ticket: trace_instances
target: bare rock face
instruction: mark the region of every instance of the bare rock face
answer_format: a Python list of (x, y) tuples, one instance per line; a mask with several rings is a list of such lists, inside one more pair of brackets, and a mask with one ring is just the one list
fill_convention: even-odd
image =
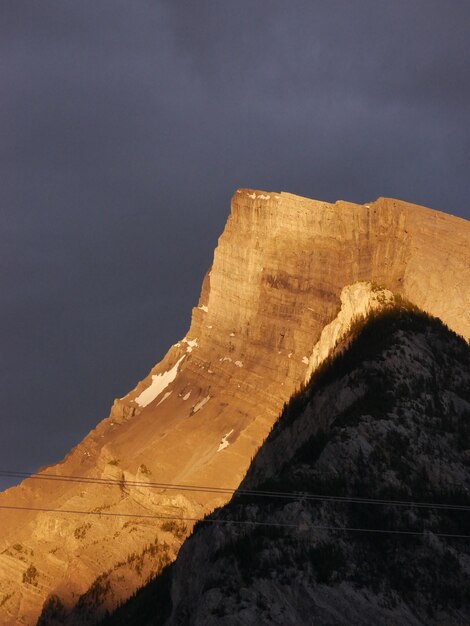
[[(61, 463), (43, 470), (43, 479), (32, 478), (0, 495), (0, 506), (35, 507), (36, 511), (0, 509), (0, 624), (34, 624), (48, 598), (49, 623), (92, 623), (94, 618), (124, 599), (176, 554), (193, 521), (227, 500), (231, 494), (161, 486), (165, 484), (236, 488), (284, 403), (334, 345), (355, 314), (372, 306), (379, 285), (382, 299), (399, 293), (468, 339), (470, 334), (470, 224), (465, 220), (400, 201), (382, 198), (368, 205), (320, 202), (290, 195), (239, 189), (233, 197), (230, 217), (215, 252), (213, 264), (204, 281), (198, 306), (194, 308), (189, 331), (130, 393), (115, 402), (109, 415)], [(89, 480), (80, 483), (54, 479), (63, 476), (79, 476)], [(154, 516), (187, 518), (177, 523)], [(94, 511), (90, 516), (73, 511)]]

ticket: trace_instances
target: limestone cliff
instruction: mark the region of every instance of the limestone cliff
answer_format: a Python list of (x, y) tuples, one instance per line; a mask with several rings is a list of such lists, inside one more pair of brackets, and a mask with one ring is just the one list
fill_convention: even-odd
[[(230, 218), (215, 250), (213, 264), (204, 281), (198, 306), (194, 308), (189, 331), (130, 393), (115, 402), (111, 412), (62, 462), (43, 471), (50, 479), (30, 479), (0, 495), (0, 505), (74, 511), (94, 511), (94, 515), (0, 509), (0, 620), (1, 624), (34, 624), (46, 598), (52, 594), (60, 620), (81, 599), (83, 624), (130, 593), (167, 560), (173, 559), (192, 520), (173, 526), (167, 521), (142, 517), (136, 520), (111, 514), (177, 516), (197, 518), (226, 501), (230, 494), (148, 486), (150, 482), (232, 487), (239, 485), (253, 456), (268, 433), (283, 404), (340, 337), (357, 308), (372, 308), (377, 285), (404, 296), (467, 338), (470, 334), (470, 224), (465, 220), (400, 201), (382, 198), (368, 205), (319, 202), (284, 193), (238, 190), (233, 197)], [(52, 479), (63, 475), (89, 478), (81, 483)]]

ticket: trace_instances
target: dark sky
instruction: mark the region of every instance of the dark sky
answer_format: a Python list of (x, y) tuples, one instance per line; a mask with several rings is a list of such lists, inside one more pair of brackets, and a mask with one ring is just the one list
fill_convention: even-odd
[(85, 0), (0, 0), (0, 197), (1, 397), (0, 468), (27, 471), (59, 459), (107, 413), (114, 397), (124, 395), (186, 330), (205, 270), (229, 212), (229, 199), (237, 187), (283, 190), (321, 199), (366, 202), (382, 195), (401, 198), (469, 218), (470, 90), (470, 2), (466, 0)]

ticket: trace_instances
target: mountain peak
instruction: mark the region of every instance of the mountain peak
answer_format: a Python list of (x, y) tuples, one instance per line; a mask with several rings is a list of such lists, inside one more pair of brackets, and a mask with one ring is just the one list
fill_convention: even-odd
[[(112, 570), (108, 591), (102, 594), (96, 616), (133, 592), (159, 565), (161, 559), (172, 560), (191, 526), (146, 523), (144, 518), (134, 523), (119, 515), (199, 518), (228, 499), (227, 492), (187, 490), (184, 485), (236, 488), (244, 477), (252, 457), (269, 432), (283, 404), (304, 382), (306, 377), (341, 340), (354, 315), (368, 310), (380, 291), (408, 299), (468, 339), (470, 334), (470, 224), (466, 221), (400, 201), (379, 199), (369, 207), (343, 201), (333, 204), (289, 194), (239, 188), (232, 198), (231, 213), (217, 246), (187, 332), (128, 394), (116, 401), (109, 417), (98, 424), (62, 461), (0, 496), (0, 506), (17, 507), (33, 502), (40, 511), (0, 509), (0, 582), (8, 598), (0, 605), (0, 622), (5, 625), (34, 623), (47, 596), (58, 597), (67, 611), (99, 584), (104, 571)], [(31, 565), (36, 573), (33, 583), (23, 584), (23, 576)], [(78, 476), (88, 484), (63, 480), (63, 476)], [(156, 545), (168, 545), (165, 554), (155, 550)], [(158, 490), (149, 483), (163, 485)]]

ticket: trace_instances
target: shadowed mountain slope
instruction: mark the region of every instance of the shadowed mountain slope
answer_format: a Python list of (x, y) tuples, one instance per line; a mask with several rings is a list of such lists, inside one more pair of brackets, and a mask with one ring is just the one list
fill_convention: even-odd
[[(441, 322), (417, 312), (394, 309), (374, 315), (346, 350), (323, 366), (305, 389), (291, 399), (254, 460), (240, 489), (323, 495), (324, 499), (265, 497), (238, 494), (210, 517), (215, 520), (265, 522), (271, 526), (230, 523), (199, 523), (182, 548), (175, 562), (102, 625), (234, 625), (249, 624), (393, 625), (462, 624), (470, 620), (470, 360), (469, 344), (443, 326)], [(353, 498), (383, 500), (385, 504), (357, 502)], [(449, 535), (468, 535), (464, 540)], [(451, 506), (468, 507), (458, 511)]]

